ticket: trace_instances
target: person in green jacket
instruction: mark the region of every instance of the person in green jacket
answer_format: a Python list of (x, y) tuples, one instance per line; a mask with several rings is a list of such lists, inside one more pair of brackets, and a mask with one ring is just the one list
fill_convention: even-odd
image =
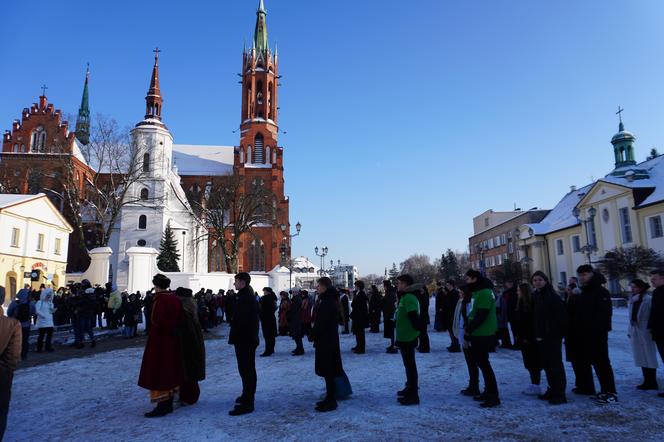
[(468, 316), (468, 323), (465, 327), (465, 337), (470, 343), (470, 350), (471, 356), (481, 371), (484, 379), (485, 389), (483, 393), (472, 398), (481, 402), (481, 407), (488, 408), (500, 405), (496, 378), (489, 360), (489, 354), (495, 343), (495, 336), (497, 329), (496, 301), (492, 290), (493, 286), (492, 282), (483, 276), (479, 271), (470, 269), (465, 276), (466, 281), (472, 294), (471, 305), (471, 310)]
[(407, 379), (405, 388), (397, 393), (398, 401), (403, 405), (416, 405), (420, 403), (418, 392), (418, 375), (415, 356), (415, 350), (420, 332), (420, 306), (416, 294), (421, 287), (414, 285), (414, 280), (410, 275), (405, 274), (397, 277), (397, 288), (399, 296), (399, 300), (396, 315), (396, 346), (400, 349)]

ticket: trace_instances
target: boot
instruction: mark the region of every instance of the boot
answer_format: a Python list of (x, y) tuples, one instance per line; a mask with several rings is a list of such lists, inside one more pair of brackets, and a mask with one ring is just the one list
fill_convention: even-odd
[(337, 402), (334, 400), (329, 400), (325, 400), (316, 404), (315, 410), (318, 412), (328, 412), (333, 411), (337, 409)]
[(645, 381), (640, 385), (635, 388), (645, 391), (652, 390), (658, 390), (658, 385), (656, 377), (656, 369), (648, 368), (642, 368), (643, 376)]
[(96, 342), (97, 341), (93, 340), (91, 342), (91, 348), (95, 348), (96, 346)]
[(254, 404), (252, 403), (249, 403), (245, 404), (237, 404), (234, 408), (233, 410), (229, 411), (229, 415), (232, 416), (239, 416), (251, 413), (254, 411)]
[(414, 393), (410, 393), (410, 392), (403, 397), (398, 397), (398, 402), (402, 405), (406, 406), (415, 405), (419, 405), (420, 401), (420, 400), (416, 390)]
[(166, 401), (159, 402), (155, 408), (150, 412), (145, 413), (144, 416), (148, 418), (162, 417), (168, 414), (173, 412), (173, 400), (172, 398)]
[(476, 386), (468, 386), (467, 388), (460, 391), (461, 394), (465, 396), (479, 396), (481, 393), (478, 387)]
[(480, 407), (485, 408), (492, 408), (500, 405), (501, 404), (500, 400), (496, 397), (491, 397), (493, 398), (488, 398), (483, 402), (480, 405)]

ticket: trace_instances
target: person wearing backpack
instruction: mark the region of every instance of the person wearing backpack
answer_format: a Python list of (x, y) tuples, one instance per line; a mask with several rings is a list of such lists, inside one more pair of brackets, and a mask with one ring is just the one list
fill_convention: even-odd
[(22, 336), (21, 359), (23, 360), (27, 359), (29, 341), (29, 337), (31, 326), (31, 319), (34, 314), (35, 316), (35, 309), (30, 300), (30, 295), (29, 284), (25, 284), (24, 288), (18, 291), (16, 299), (9, 305), (6, 316), (16, 318), (21, 324)]

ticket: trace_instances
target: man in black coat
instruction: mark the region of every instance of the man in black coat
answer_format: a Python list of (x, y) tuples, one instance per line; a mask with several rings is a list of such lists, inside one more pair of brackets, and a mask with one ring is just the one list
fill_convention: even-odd
[(317, 292), (319, 301), (317, 307), (315, 320), (309, 338), (314, 343), (315, 353), (315, 373), (325, 379), (326, 389), (326, 398), (316, 404), (316, 411), (323, 412), (334, 411), (337, 407), (335, 392), (335, 379), (344, 373), (342, 364), (338, 331), (339, 295), (332, 285), (332, 281), (327, 277), (318, 279)]
[(534, 334), (540, 361), (547, 377), (548, 387), (546, 393), (538, 397), (543, 400), (547, 400), (551, 405), (558, 405), (566, 403), (566, 377), (562, 359), (562, 340), (564, 336), (567, 322), (567, 314), (564, 303), (560, 297), (554, 290), (545, 274), (538, 270), (532, 277), (532, 281), (535, 291), (532, 296), (533, 304), (533, 320)]
[(375, 285), (372, 285), (370, 289), (369, 304), (370, 330), (371, 333), (379, 333), (383, 300), (383, 298)]
[(354, 283), (356, 291), (351, 304), (351, 309), (352, 329), (356, 339), (356, 346), (351, 350), (357, 354), (365, 354), (365, 328), (367, 327), (369, 320), (368, 299), (366, 294), (364, 291), (365, 286), (363, 281), (359, 280)]
[(456, 282), (450, 278), (445, 285), (446, 291), (443, 303), (443, 315), (444, 325), (448, 332), (451, 340), (451, 345), (447, 349), (449, 353), (461, 352), (459, 341), (455, 336), (453, 332), (454, 315), (459, 297), (459, 292), (456, 286)]
[(259, 357), (270, 357), (274, 352), (276, 336), (277, 336), (277, 326), (275, 314), (277, 307), (277, 296), (271, 288), (267, 287), (263, 289), (263, 295), (260, 301), (260, 317), (261, 327), (265, 343), (265, 350)]
[(296, 342), (296, 348), (292, 352), (292, 356), (300, 356), (304, 354), (304, 349), (302, 340), (303, 336), (303, 331), (301, 315), (302, 305), (302, 297), (299, 293), (295, 293), (292, 298), (290, 308), (288, 312), (288, 326), (291, 338)]
[(429, 310), (430, 300), (428, 288), (424, 284), (421, 289), (418, 291), (417, 296), (420, 307), (420, 334), (418, 340), (419, 346), (418, 344), (417, 350), (421, 353), (430, 353), (430, 345), (428, 333), (428, 326), (430, 322)]
[(390, 340), (390, 345), (387, 347), (386, 352), (392, 354), (398, 353), (398, 349), (395, 345), (395, 330), (396, 324), (395, 317), (397, 301), (396, 289), (388, 279), (383, 282), (385, 294), (382, 307), (384, 320), (384, 337)]
[[(664, 269), (659, 269), (651, 272), (651, 283), (655, 288), (652, 294), (651, 312), (648, 324), (648, 329), (651, 331), (652, 337), (656, 344), (660, 357), (664, 363)], [(658, 396), (664, 399), (664, 393), (659, 393)]]
[(609, 357), (608, 346), (608, 332), (611, 331), (612, 306), (610, 294), (602, 285), (607, 281), (589, 265), (582, 265), (577, 270), (581, 286), (580, 291), (576, 291), (568, 301), (568, 309), (570, 317), (570, 323), (567, 348), (568, 352), (568, 358), (571, 359), (576, 378), (576, 387), (572, 391), (577, 394), (594, 395), (595, 389), (592, 371), (594, 369), (600, 384), (600, 393), (595, 396), (595, 400), (600, 403), (607, 404), (617, 402), (617, 397), (614, 376)]
[(343, 334), (349, 334), (350, 332), (349, 328), (350, 316), (350, 303), (347, 289), (343, 289), (340, 300), (341, 305), (342, 323), (344, 329)]
[(256, 389), (257, 378), (255, 364), (255, 355), (259, 342), (259, 309), (254, 290), (250, 286), (251, 276), (247, 273), (243, 272), (236, 274), (234, 284), (237, 291), (235, 310), (231, 320), (229, 336), (229, 344), (234, 345), (239, 374), (242, 380), (242, 395), (236, 399), (234, 409), (229, 412), (232, 417), (254, 412), (254, 400)]

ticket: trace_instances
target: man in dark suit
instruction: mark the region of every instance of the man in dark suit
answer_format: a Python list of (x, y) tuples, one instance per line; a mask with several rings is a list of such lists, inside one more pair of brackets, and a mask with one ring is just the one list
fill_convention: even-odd
[(228, 413), (232, 416), (238, 416), (254, 412), (254, 399), (256, 390), (257, 378), (255, 365), (256, 349), (259, 344), (259, 308), (254, 290), (250, 287), (251, 278), (248, 273), (243, 272), (236, 274), (234, 284), (237, 291), (235, 309), (231, 321), (229, 336), (229, 344), (234, 345), (239, 374), (242, 380), (242, 395), (236, 399), (234, 409)]

